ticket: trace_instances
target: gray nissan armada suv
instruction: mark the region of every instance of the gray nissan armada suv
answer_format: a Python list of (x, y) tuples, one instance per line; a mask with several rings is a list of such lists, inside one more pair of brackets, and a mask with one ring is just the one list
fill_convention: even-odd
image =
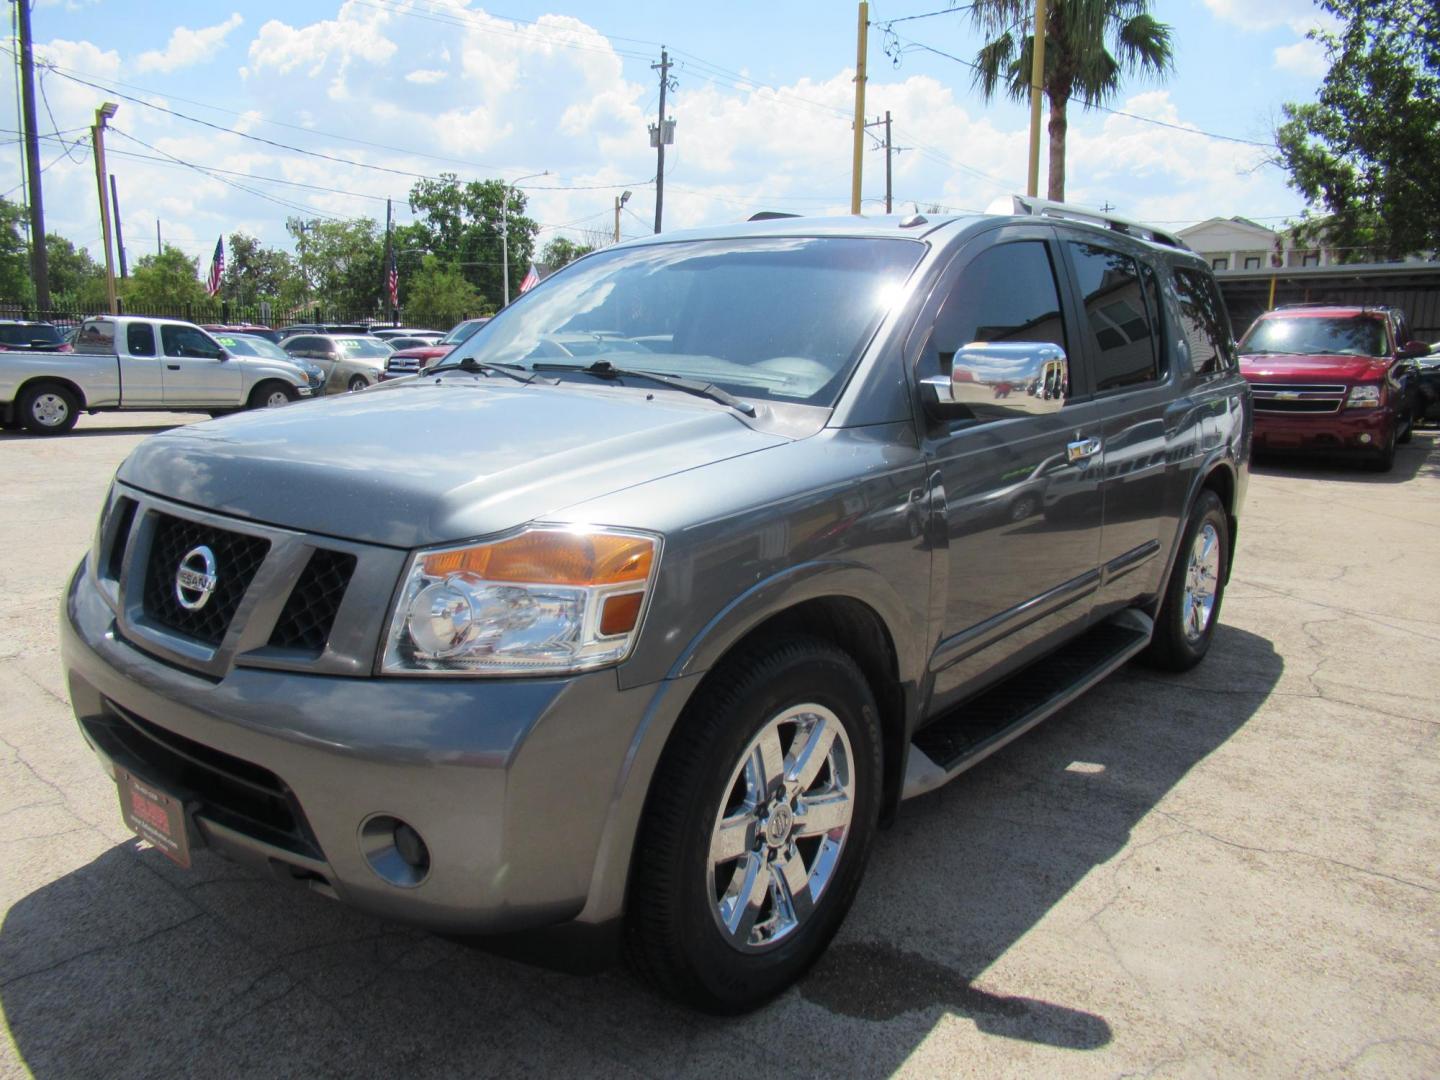
[(1224, 307), (1206, 263), (1165, 232), (1091, 212), (1018, 197), (984, 216), (768, 220), (646, 239), (592, 253), (540, 284), (428, 372), (298, 410), (264, 411), (181, 428), (147, 439), (119, 469), (90, 552), (68, 585), (61, 626), (70, 694), (82, 732), (118, 785), (123, 817), (140, 836), (183, 865), (205, 847), (384, 917), (465, 935), (541, 930), (619, 944), (642, 978), (704, 1010), (751, 1009), (791, 984), (824, 949), (856, 894), (872, 843), (902, 801), (956, 777), (1135, 656), (1174, 671), (1201, 661), (1215, 633), (1247, 480), (1251, 414)]

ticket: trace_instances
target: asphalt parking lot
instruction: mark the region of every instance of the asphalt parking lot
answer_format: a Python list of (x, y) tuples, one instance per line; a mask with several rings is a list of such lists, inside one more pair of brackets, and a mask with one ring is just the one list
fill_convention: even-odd
[(9, 1037), (0, 1047), (0, 1076), (302, 1075), (873, 1076), (892, 1075), (1440, 1075), (1440, 450), (1434, 432), (1420, 432), (1388, 476), (1308, 462), (1267, 463), (1253, 475), (1222, 625), (1207, 663), (1178, 680), (1132, 667), (950, 786), (906, 805), (879, 847), (854, 910), (830, 952), (802, 984), (756, 1015), (726, 1022), (691, 1014), (650, 996), (620, 971), (582, 978), (538, 969), (354, 913), (318, 896), (263, 880), (202, 852), (189, 872), (135, 842), (121, 822), (113, 789), (72, 724), (54, 638), (58, 599), (68, 573), (90, 543), (99, 504), (116, 464), (144, 436), (190, 417), (84, 417), (73, 436), (49, 440), (0, 432), (0, 791), (0, 1007)]

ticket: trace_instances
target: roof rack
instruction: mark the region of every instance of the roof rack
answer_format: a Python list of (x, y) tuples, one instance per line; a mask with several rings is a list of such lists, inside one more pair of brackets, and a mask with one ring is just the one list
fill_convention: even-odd
[(1089, 223), (1144, 240), (1189, 251), (1188, 246), (1176, 235), (1145, 224), (1116, 216), (1101, 210), (1021, 195), (1010, 195), (998, 198), (987, 207), (987, 213), (1023, 216), (1044, 216)]

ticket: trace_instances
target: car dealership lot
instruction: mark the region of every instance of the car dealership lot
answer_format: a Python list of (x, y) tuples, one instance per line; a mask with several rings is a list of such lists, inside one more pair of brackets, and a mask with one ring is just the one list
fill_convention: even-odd
[(0, 1075), (83, 1076), (188, 1071), (247, 1075), (548, 1072), (604, 1075), (985, 1073), (1090, 1075), (1339, 1072), (1377, 1077), (1440, 1074), (1440, 829), (1440, 603), (1432, 581), (1440, 555), (1440, 455), (1434, 432), (1420, 432), (1386, 476), (1305, 461), (1263, 465), (1252, 478), (1220, 634), (1205, 665), (1176, 680), (1133, 666), (947, 788), (908, 804), (877, 850), (855, 908), (830, 951), (802, 984), (756, 1015), (726, 1022), (690, 1014), (648, 995), (619, 971), (585, 978), (540, 970), (361, 915), (298, 888), (284, 888), (201, 853), (188, 873), (132, 840), (120, 820), (114, 792), (71, 721), (54, 641), (58, 601), (66, 576), (88, 545), (112, 469), (143, 436), (190, 417), (137, 414), (86, 418), (69, 438), (0, 435), (0, 708), (0, 1000), (11, 1042), (0, 1049)]

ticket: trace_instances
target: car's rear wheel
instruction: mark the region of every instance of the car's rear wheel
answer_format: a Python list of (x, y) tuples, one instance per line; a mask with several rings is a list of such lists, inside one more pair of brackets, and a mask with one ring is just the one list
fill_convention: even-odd
[(786, 988), (815, 961), (838, 928), (859, 886), (879, 812), (881, 772), (879, 713), (865, 678), (849, 656), (824, 640), (788, 635), (749, 649), (716, 670), (682, 718), (656, 772), (639, 833), (627, 915), (627, 953), (636, 972), (659, 989), (708, 1012), (735, 1013), (753, 1009)]
[(1202, 660), (1210, 647), (1218, 620), (1229, 568), (1230, 552), (1229, 524), (1223, 505), (1215, 493), (1207, 489), (1201, 492), (1190, 515), (1156, 620), (1154, 636), (1143, 656), (1154, 667), (1177, 672), (1191, 669)]
[(21, 395), (19, 403), (19, 418), (26, 430), (38, 435), (58, 435), (72, 430), (78, 420), (79, 402), (73, 391), (57, 383), (43, 383), (27, 387)]

